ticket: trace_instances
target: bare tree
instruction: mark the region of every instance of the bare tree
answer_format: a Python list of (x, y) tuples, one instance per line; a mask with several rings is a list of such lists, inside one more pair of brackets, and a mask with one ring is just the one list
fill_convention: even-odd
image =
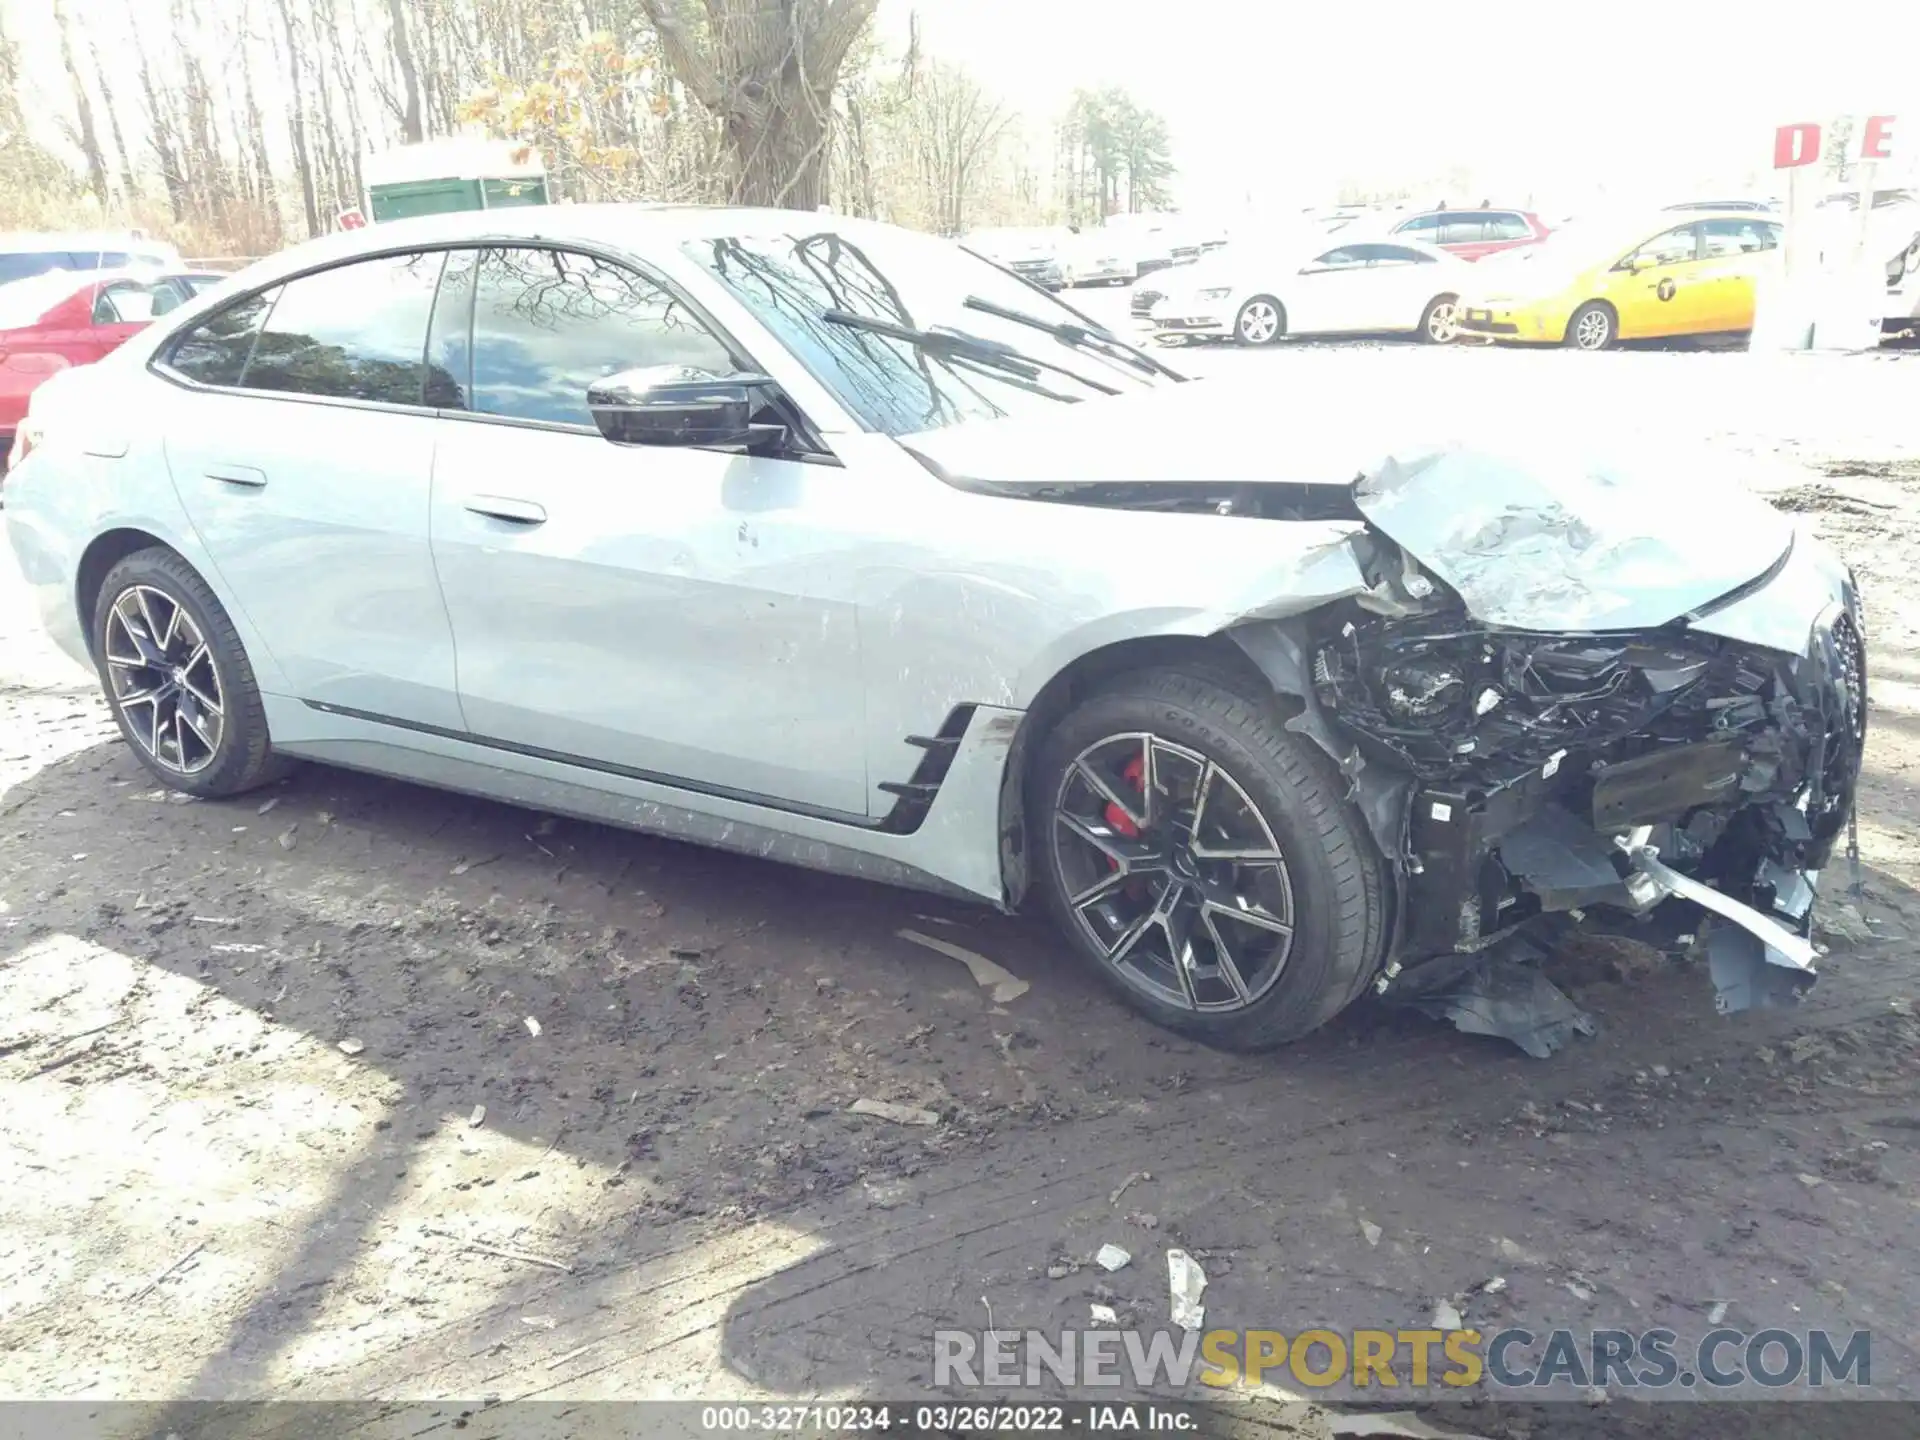
[(394, 60), (399, 70), (402, 84), (402, 99), (395, 108), (401, 125), (403, 141), (418, 144), (424, 137), (420, 81), (409, 39), (404, 0), (388, 0)]
[(957, 234), (965, 229), (967, 206), (979, 167), (1007, 129), (1013, 117), (1003, 104), (989, 96), (969, 74), (955, 67), (933, 63), (917, 78), (911, 103), (912, 124), (935, 224), (943, 233)]
[(118, 163), (122, 198), (130, 204), (138, 202), (141, 193), (134, 166), (134, 157), (124, 134), (118, 106), (105, 68), (102, 64), (97, 47), (90, 32), (87, 37), (87, 46), (94, 79), (99, 89)]
[(878, 6), (878, 0), (786, 0), (774, 6), (761, 0), (706, 0), (704, 14), (696, 17), (691, 0), (642, 0), (669, 67), (689, 92), (721, 121), (734, 164), (733, 200), (742, 203), (813, 209), (827, 201), (828, 151), (832, 128), (831, 100), (841, 63)]
[(310, 155), (304, 85), (300, 62), (301, 40), (294, 16), (291, 0), (275, 0), (285, 42), (285, 58), (288, 68), (290, 106), (289, 125), (292, 151), (297, 181), (300, 187), (308, 237), (318, 235), (320, 231), (313, 163)]
[(89, 185), (103, 213), (109, 205), (109, 189), (106, 163), (99, 142), (91, 100), (75, 55), (72, 39), (72, 26), (63, 0), (54, 0), (53, 13), (58, 33), (61, 56), (70, 84), (77, 116), (76, 136), (86, 163)]

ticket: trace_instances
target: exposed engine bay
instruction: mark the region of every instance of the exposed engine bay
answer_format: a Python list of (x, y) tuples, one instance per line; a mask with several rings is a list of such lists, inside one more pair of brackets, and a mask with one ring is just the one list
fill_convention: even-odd
[(1377, 766), (1413, 777), (1403, 848), (1405, 897), (1397, 965), (1411, 982), (1436, 956), (1474, 956), (1538, 916), (1604, 907), (1642, 918), (1660, 907), (1673, 935), (1693, 925), (1708, 950), (1722, 1011), (1786, 1002), (1813, 983), (1812, 888), (1850, 820), (1866, 734), (1865, 661), (1857, 610), (1837, 607), (1814, 627), (1807, 654), (1798, 656), (1690, 630), (1685, 617), (1659, 629), (1610, 634), (1519, 631), (1480, 624), (1446, 586), (1377, 536), (1373, 570), (1392, 576), (1391, 587), (1320, 613), (1310, 640), (1310, 681), (1316, 706)]

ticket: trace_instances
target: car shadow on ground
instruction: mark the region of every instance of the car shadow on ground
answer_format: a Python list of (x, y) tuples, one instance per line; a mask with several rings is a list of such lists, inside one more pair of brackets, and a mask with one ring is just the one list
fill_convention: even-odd
[[(1182, 1243), (1207, 1264), (1222, 1317), (1260, 1326), (1303, 1316), (1423, 1324), (1432, 1298), (1480, 1284), (1502, 1260), (1489, 1232), (1539, 1257), (1539, 1293), (1517, 1285), (1502, 1305), (1530, 1305), (1652, 1284), (1658, 1206), (1680, 1206), (1708, 1236), (1730, 1224), (1719, 1175), (1659, 1140), (1673, 1120), (1735, 1125), (1763, 1116), (1786, 1148), (1765, 1075), (1690, 1097), (1681, 1078), (1747, 1066), (1766, 1037), (1880, 1025), (1898, 977), (1877, 945), (1846, 961), (1802, 1013), (1716, 1022), (1703, 979), (1600, 948), (1571, 958), (1561, 977), (1604, 1022), (1601, 1036), (1542, 1066), (1503, 1045), (1370, 1005), (1277, 1055), (1222, 1056), (1155, 1029), (1117, 1005), (1037, 923), (317, 766), (240, 801), (177, 803), (111, 741), (49, 767), (8, 794), (3, 974), (62, 936), (183, 981), (179, 1006), (142, 980), (106, 1002), (119, 1018), (82, 1039), (48, 1005), (50, 1031), (7, 1047), (8, 1075), (86, 1089), (130, 1074), (227, 1112), (287, 1076), (338, 1089), (357, 1115), (324, 1155), (322, 1193), (246, 1282), (185, 1395), (262, 1395), (321, 1337), (372, 1327), (379, 1343), (345, 1343), (321, 1371), (326, 1394), (639, 1393), (711, 1341), (733, 1375), (779, 1394), (924, 1388), (934, 1326), (1083, 1323), (1091, 1302), (1151, 1324), (1165, 1319), (1164, 1247)], [(955, 962), (902, 938), (908, 929), (986, 954), (1032, 987), (1001, 1005)], [(1758, 1206), (1782, 1184), (1775, 1159), (1723, 1138), (1715, 1146)], [(399, 1252), (435, 1298), (364, 1299), (371, 1264)], [(848, 1114), (859, 1097), (935, 1111), (924, 1129)], [(1118, 1276), (1097, 1275), (1086, 1257), (1116, 1237), (1141, 1258)], [(1752, 1263), (1805, 1270), (1785, 1241), (1757, 1247)], [(271, 1138), (242, 1158), (279, 1165)], [(1911, 1303), (1893, 1288), (1875, 1300), (1897, 1314)], [(1808, 1275), (1798, 1299), (1832, 1307)], [(1624, 1204), (1623, 1184), (1657, 1192)], [(520, 1324), (531, 1305), (551, 1329)]]

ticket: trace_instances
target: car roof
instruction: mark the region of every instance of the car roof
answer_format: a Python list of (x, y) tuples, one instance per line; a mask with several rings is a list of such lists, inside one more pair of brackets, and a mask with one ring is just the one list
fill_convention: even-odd
[(426, 248), (495, 242), (602, 244), (618, 248), (672, 245), (689, 240), (761, 232), (782, 233), (798, 227), (844, 234), (898, 230), (893, 226), (834, 214), (771, 208), (676, 205), (628, 202), (527, 206), (426, 215), (386, 221), (309, 240), (249, 267), (241, 274), (289, 274), (337, 261), (420, 246)]
[(1484, 206), (1476, 205), (1438, 206), (1409, 211), (1393, 210), (1385, 213), (1394, 217), (1397, 223), (1430, 215), (1463, 215), (1503, 213), (1527, 216), (1534, 213), (1522, 207), (1493, 204)]
[(137, 248), (176, 254), (174, 246), (167, 242), (124, 232), (13, 232), (0, 234), (0, 253), (34, 253), (46, 251), (66, 251), (109, 250), (121, 252)]

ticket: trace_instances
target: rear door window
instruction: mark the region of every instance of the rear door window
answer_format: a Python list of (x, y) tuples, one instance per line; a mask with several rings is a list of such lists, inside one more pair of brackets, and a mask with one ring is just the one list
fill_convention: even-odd
[(136, 282), (118, 282), (101, 289), (94, 301), (92, 320), (96, 324), (114, 324), (145, 323), (169, 307), (162, 303), (159, 288)]
[(418, 406), (422, 403), (427, 332), (445, 252), (435, 251), (376, 257), (297, 277), (285, 285), (256, 342), (240, 382), (245, 388), (310, 396)]
[(1433, 257), (1408, 247), (1382, 243), (1352, 247), (1352, 251), (1372, 267), (1433, 263)]
[(1530, 239), (1534, 231), (1522, 215), (1510, 212), (1491, 212), (1486, 219), (1486, 235), (1489, 240), (1508, 241)]
[(1437, 243), (1444, 245), (1479, 243), (1488, 237), (1486, 217), (1478, 213), (1445, 215), (1439, 230)]
[(1776, 247), (1778, 228), (1758, 219), (1720, 219), (1700, 222), (1699, 230), (1704, 238), (1706, 257), (1713, 258), (1765, 251)]
[(280, 293), (275, 289), (248, 297), (209, 316), (176, 341), (165, 363), (181, 376), (212, 387), (238, 385), (262, 322)]

